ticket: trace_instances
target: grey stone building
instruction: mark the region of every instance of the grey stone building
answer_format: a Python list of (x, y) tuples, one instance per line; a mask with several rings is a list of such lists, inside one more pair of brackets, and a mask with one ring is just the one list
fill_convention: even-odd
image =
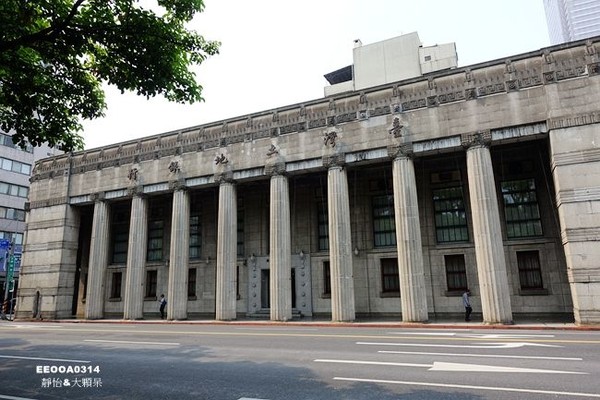
[(36, 163), (29, 198), (17, 318), (158, 318), (157, 295), (166, 294), (168, 319), (207, 318), (226, 320), (261, 314), (282, 322), (300, 315), (349, 321), (366, 316), (386, 316), (405, 321), (422, 321), (435, 317), (459, 317), (463, 310), (460, 294), (468, 287), (472, 290), (474, 307), (486, 323), (508, 323), (523, 315), (568, 317), (583, 325), (600, 323), (600, 66), (598, 37), (475, 65), (438, 71), (365, 89), (346, 91), (315, 100), (78, 153), (50, 158)]

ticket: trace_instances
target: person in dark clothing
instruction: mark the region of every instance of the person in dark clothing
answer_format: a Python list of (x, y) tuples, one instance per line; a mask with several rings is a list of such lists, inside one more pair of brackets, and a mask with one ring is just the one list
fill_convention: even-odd
[(463, 304), (465, 308), (465, 321), (471, 321), (471, 317), (472, 309), (470, 302), (470, 297), (471, 293), (469, 289), (465, 289), (467, 290), (462, 294)]
[(166, 297), (165, 299), (164, 294), (161, 294), (159, 301), (159, 309), (161, 317), (161, 319), (164, 319), (165, 317), (165, 309), (167, 302)]

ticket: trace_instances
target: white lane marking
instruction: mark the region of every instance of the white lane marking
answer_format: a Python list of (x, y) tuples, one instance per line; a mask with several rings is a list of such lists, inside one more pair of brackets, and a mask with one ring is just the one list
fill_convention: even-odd
[(430, 371), (459, 372), (496, 372), (519, 373), (538, 373), (561, 374), (587, 374), (589, 373), (581, 372), (565, 371), (540, 369), (524, 368), (513, 367), (495, 366), (472, 364), (437, 362), (437, 360), (429, 370)]
[(388, 332), (388, 334), (397, 335), (429, 336), (463, 337), (470, 338), (493, 339), (515, 339), (540, 338), (554, 338), (556, 335), (515, 334), (485, 334), (467, 333), (445, 332)]
[(85, 342), (107, 343), (122, 344), (133, 344), (154, 345), (179, 346), (180, 345), (180, 343), (162, 342), (150, 342), (132, 341), (128, 341), (106, 340), (100, 340), (86, 339)]
[(496, 358), (505, 358), (528, 359), (555, 360), (572, 361), (582, 361), (582, 358), (557, 357), (541, 356), (526, 356), (506, 355), (484, 354), (473, 354), (451, 353), (439, 353), (421, 352), (399, 351), (389, 351), (381, 350), (377, 353), (392, 354), (403, 354), (426, 355), (446, 356), (467, 357), (473, 357)]
[(460, 334), (459, 336), (471, 338), (497, 339), (509, 339), (530, 338), (554, 338), (556, 335), (543, 335), (511, 334)]
[(77, 363), (89, 363), (92, 361), (80, 360), (74, 360), (64, 359), (50, 358), (32, 357), (18, 356), (14, 356), (0, 355), (0, 358), (19, 359), (29, 360), (44, 361), (64, 362)]
[(461, 345), (439, 344), (408, 343), (393, 343), (389, 342), (385, 343), (369, 342), (356, 342), (357, 345), (366, 345), (389, 346), (397, 346), (420, 347), (434, 347), (457, 348), (485, 349), (502, 348), (515, 348), (527, 346), (546, 347), (561, 347), (563, 346), (545, 344), (531, 343), (522, 342), (522, 343), (514, 342), (516, 343), (488, 343), (480, 345)]
[(420, 382), (386, 380), (368, 379), (355, 378), (335, 377), (332, 379), (337, 380), (355, 382), (390, 384), (421, 386), (447, 388), (470, 389), (477, 390), (500, 391), (510, 392), (529, 393), (544, 394), (568, 396), (594, 398), (600, 398), (600, 394), (583, 393), (575, 392), (564, 392), (544, 390), (518, 388), (498, 387), (492, 387), (468, 385)]
[(0, 399), (13, 400), (35, 400), (35, 399), (19, 397), (3, 395), (0, 395)]
[(237, 399), (240, 400), (266, 400), (266, 399), (250, 398), (242, 397), (244, 398)]
[(44, 328), (42, 329), (51, 328), (56, 328), (60, 329), (65, 327), (61, 326), (55, 325), (36, 325), (16, 324), (12, 324), (8, 325), (3, 326), (12, 328), (21, 329), (27, 329)]
[(368, 365), (375, 365), (398, 366), (411, 367), (422, 368), (431, 368), (433, 364), (424, 364), (406, 363), (384, 362), (371, 361), (349, 360), (322, 359), (315, 359), (314, 362), (327, 363), (355, 364)]
[(458, 335), (456, 333), (442, 332), (389, 332), (386, 334), (399, 335), (415, 335), (434, 336), (454, 336)]
[(351, 360), (320, 359), (316, 359), (315, 362), (330, 363), (352, 364), (365, 365), (373, 365), (394, 366), (407, 367), (426, 368), (430, 371), (461, 372), (500, 372), (523, 373), (540, 373), (563, 374), (589, 374), (584, 372), (579, 372), (537, 369), (509, 367), (474, 364), (468, 364), (437, 362), (430, 364), (423, 364), (403, 363)]
[(235, 330), (239, 330), (260, 331), (273, 331), (277, 332), (282, 331), (317, 331), (320, 329), (316, 328), (290, 328), (286, 327), (278, 328), (262, 328), (242, 327), (236, 327)]

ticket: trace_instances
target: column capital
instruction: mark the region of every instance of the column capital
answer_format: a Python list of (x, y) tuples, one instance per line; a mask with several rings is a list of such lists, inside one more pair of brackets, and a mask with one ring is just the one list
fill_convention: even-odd
[(462, 134), (461, 137), (461, 144), (463, 148), (468, 149), (472, 147), (481, 146), (489, 147), (491, 144), (492, 138), (490, 130), (486, 130), (480, 131), (474, 133)]
[(127, 188), (127, 192), (128, 196), (133, 197), (144, 197), (145, 195), (143, 191), (143, 186), (141, 185), (137, 185), (135, 186), (134, 186)]
[(186, 184), (185, 179), (181, 178), (180, 179), (169, 181), (169, 188), (174, 191), (183, 190), (183, 191), (188, 190), (188, 186)]
[(324, 166), (329, 169), (329, 168), (338, 167), (343, 167), (345, 164), (345, 153), (336, 153), (334, 154), (326, 155), (322, 157), (322, 161), (323, 165)]
[(103, 191), (99, 191), (101, 192), (95, 192), (90, 194), (90, 200), (93, 202), (98, 202), (105, 201), (105, 192)]
[(282, 175), (286, 175), (286, 164), (283, 162), (277, 162), (275, 163), (270, 163), (265, 165), (265, 175), (272, 176)]
[(412, 142), (396, 145), (391, 145), (387, 147), (389, 157), (393, 159), (409, 158), (413, 158), (414, 156), (413, 146)]
[(214, 176), (214, 180), (215, 182), (220, 184), (225, 183), (235, 183), (234, 179), (233, 178), (233, 173), (230, 169), (229, 171), (225, 171), (216, 173)]

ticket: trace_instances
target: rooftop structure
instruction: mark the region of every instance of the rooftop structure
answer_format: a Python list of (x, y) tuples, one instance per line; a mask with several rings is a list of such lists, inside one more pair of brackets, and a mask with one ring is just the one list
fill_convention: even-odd
[(325, 87), (325, 96), (328, 96), (350, 91), (358, 91), (377, 86), (416, 77), (433, 72), (457, 67), (458, 59), (454, 43), (423, 47), (416, 31), (405, 35), (366, 45), (357, 38), (353, 51), (353, 64), (324, 75), (331, 85)]

